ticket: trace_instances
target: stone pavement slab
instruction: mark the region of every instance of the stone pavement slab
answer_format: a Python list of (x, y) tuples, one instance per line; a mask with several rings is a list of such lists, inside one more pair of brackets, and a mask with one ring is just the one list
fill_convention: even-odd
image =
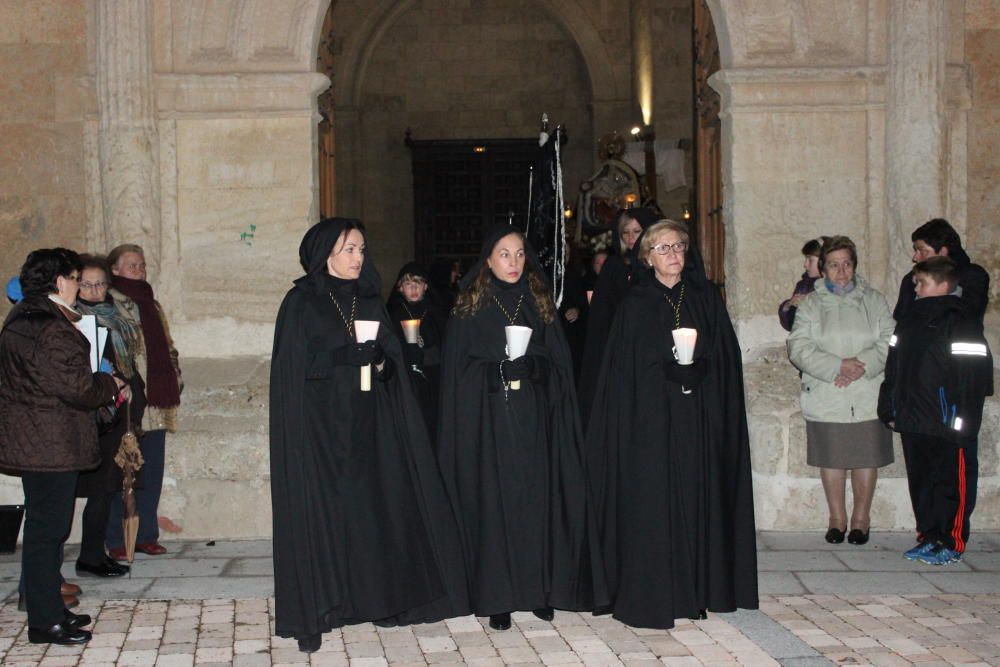
[(15, 610), (20, 554), (0, 555), (0, 661), (4, 664), (49, 665), (307, 665), (543, 664), (548, 665), (799, 665), (844, 664), (903, 665), (1000, 664), (1000, 535), (977, 534), (962, 564), (937, 568), (903, 560), (900, 553), (912, 544), (912, 535), (900, 533), (874, 534), (869, 545), (827, 545), (820, 531), (810, 533), (760, 533), (758, 543), (761, 609), (709, 615), (709, 619), (694, 622), (683, 619), (670, 631), (629, 628), (611, 618), (558, 611), (552, 624), (524, 612), (513, 614), (514, 629), (501, 634), (488, 629), (483, 618), (465, 617), (428, 625), (386, 629), (364, 624), (326, 634), (322, 651), (309, 657), (299, 653), (294, 641), (273, 636), (273, 569), (270, 540), (168, 542), (169, 557), (137, 556), (131, 579), (76, 578), (73, 566), (76, 546), (67, 546), (64, 574), (85, 588), (79, 611), (95, 616), (94, 639), (84, 648), (36, 646), (26, 643), (24, 614)]

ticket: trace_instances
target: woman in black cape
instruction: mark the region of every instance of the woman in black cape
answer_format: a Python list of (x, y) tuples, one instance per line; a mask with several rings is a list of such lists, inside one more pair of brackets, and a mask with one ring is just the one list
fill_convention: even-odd
[[(704, 610), (726, 612), (758, 606), (755, 537), (749, 442), (745, 409), (740, 348), (719, 290), (706, 279), (684, 224), (666, 220), (649, 228), (643, 236), (633, 285), (626, 294), (610, 334), (587, 433), (588, 471), (598, 509), (601, 539), (614, 616), (630, 626), (670, 629), (676, 618), (704, 616)], [(698, 331), (693, 364), (682, 366), (675, 360), (671, 330), (685, 326)]]
[[(300, 260), (306, 273), (285, 296), (276, 323), (270, 383), (270, 435), (276, 616), (277, 635), (298, 638), (300, 650), (310, 652), (319, 649), (322, 633), (342, 625), (371, 621), (384, 625), (427, 622), (468, 613), (465, 576), (454, 513), (447, 498), (406, 372), (399, 372), (403, 362), (401, 349), (378, 292), (379, 279), (370, 258), (365, 255), (363, 226), (356, 220), (336, 218), (321, 221), (307, 232), (300, 246)], [(378, 341), (359, 345), (354, 338), (354, 320), (379, 320)], [(360, 391), (360, 366), (372, 364), (371, 391)]]
[[(569, 351), (538, 262), (518, 230), (504, 224), (487, 231), (479, 261), (462, 280), (462, 289), (448, 325), (443, 359), (439, 459), (443, 476), (459, 512), (473, 611), (478, 615), (489, 615), (492, 628), (509, 629), (511, 610), (531, 610), (543, 620), (552, 620), (553, 608), (583, 610), (608, 601), (582, 460), (582, 433), (577, 412)], [(513, 362), (507, 360), (505, 330), (508, 324), (531, 327), (531, 340), (525, 357)], [(510, 385), (519, 379), (519, 390)]]
[[(440, 379), (441, 347), (447, 322), (447, 310), (435, 287), (431, 285), (429, 273), (418, 262), (408, 262), (398, 273), (393, 292), (386, 305), (391, 322), (403, 346), (403, 357), (418, 401), (421, 407), (432, 444), (436, 441)], [(419, 343), (407, 343), (401, 321), (419, 319)]]
[(587, 327), (578, 382), (581, 414), (585, 416), (590, 414), (597, 381), (614, 317), (632, 281), (638, 247), (638, 239), (642, 232), (662, 217), (656, 209), (648, 207), (623, 210), (613, 236), (615, 252), (607, 257), (593, 290), (587, 316)]

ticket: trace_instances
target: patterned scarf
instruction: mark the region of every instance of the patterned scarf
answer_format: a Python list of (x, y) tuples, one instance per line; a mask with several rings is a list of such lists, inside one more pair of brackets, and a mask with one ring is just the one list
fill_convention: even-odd
[(110, 293), (104, 302), (94, 303), (78, 299), (77, 310), (83, 314), (94, 315), (99, 326), (105, 327), (109, 330), (117, 364), (117, 369), (125, 379), (130, 380), (135, 376), (135, 356), (141, 349), (142, 343), (141, 332), (130, 319), (123, 316), (116, 306)]

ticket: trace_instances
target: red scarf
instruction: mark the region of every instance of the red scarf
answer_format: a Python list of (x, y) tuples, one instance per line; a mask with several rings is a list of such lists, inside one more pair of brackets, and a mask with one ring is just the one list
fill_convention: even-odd
[(173, 365), (166, 333), (154, 297), (152, 288), (147, 281), (129, 279), (115, 274), (112, 278), (112, 286), (136, 303), (139, 308), (142, 332), (147, 359), (146, 394), (148, 404), (157, 408), (170, 408), (178, 406), (180, 402), (180, 395), (176, 372)]

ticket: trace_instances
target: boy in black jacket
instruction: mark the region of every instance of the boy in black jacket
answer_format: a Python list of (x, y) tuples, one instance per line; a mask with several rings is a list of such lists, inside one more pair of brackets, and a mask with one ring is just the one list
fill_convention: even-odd
[(917, 264), (913, 271), (916, 299), (898, 323), (891, 339), (884, 380), (880, 391), (878, 413), (881, 420), (902, 435), (910, 495), (915, 515), (919, 543), (903, 555), (906, 559), (937, 565), (959, 562), (969, 536), (969, 519), (975, 503), (975, 486), (966, 474), (967, 450), (976, 446), (985, 397), (993, 394), (993, 362), (978, 314), (956, 292), (958, 273), (956, 263), (948, 257), (933, 257)]

